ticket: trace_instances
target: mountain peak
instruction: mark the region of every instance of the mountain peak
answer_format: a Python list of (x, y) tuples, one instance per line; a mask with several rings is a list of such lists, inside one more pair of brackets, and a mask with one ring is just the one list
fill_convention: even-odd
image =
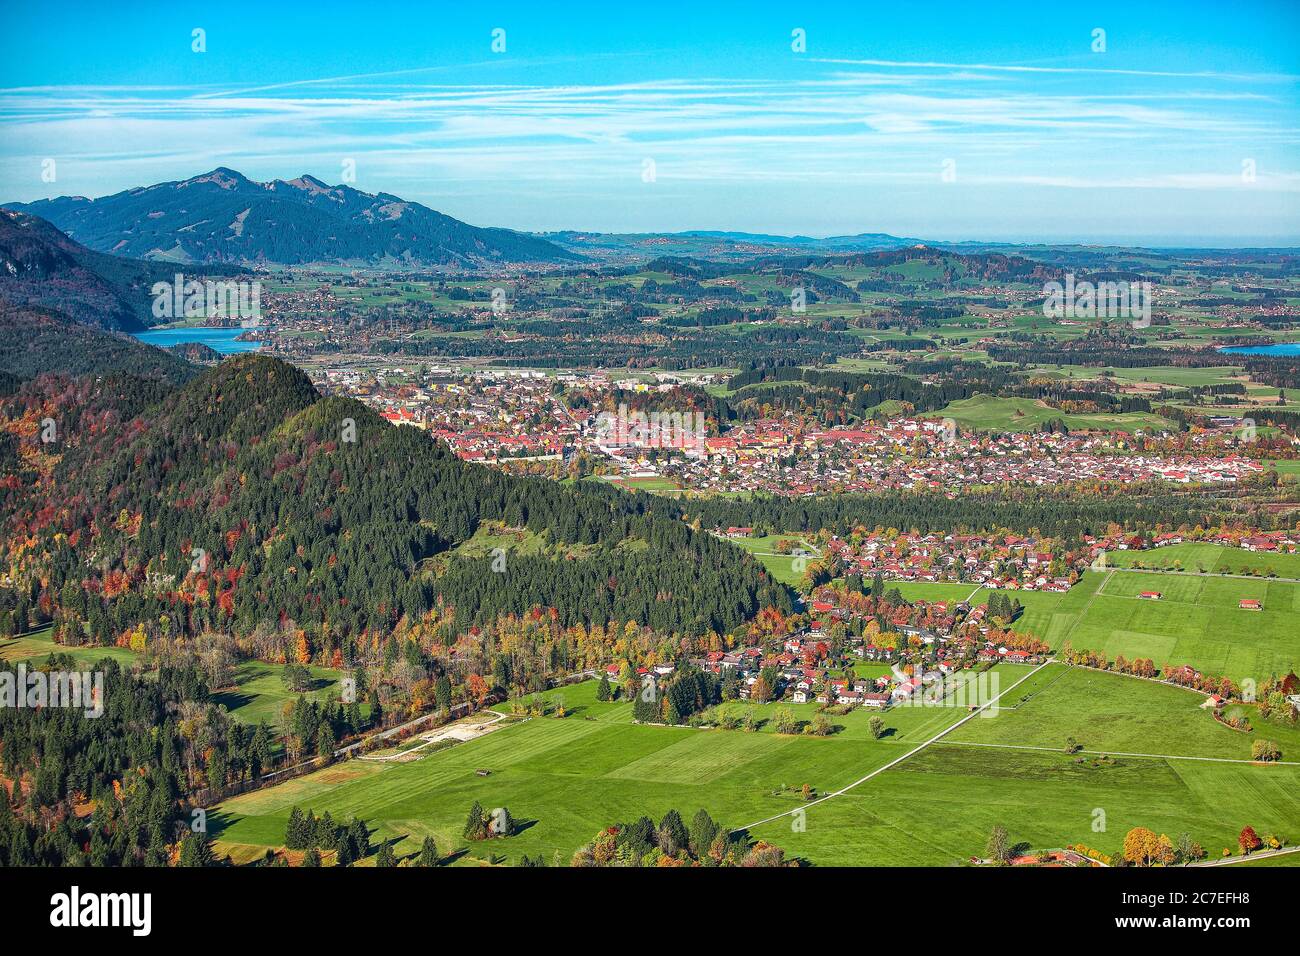
[(390, 193), (378, 197), (346, 185), (330, 185), (307, 172), (291, 180), (254, 181), (226, 166), (186, 180), (141, 187), (98, 199), (93, 205), (55, 198), (31, 208), (93, 250), (120, 256), (185, 263), (317, 264), (336, 263), (392, 269), (419, 269), (435, 267), (472, 271), (491, 263), (580, 261), (582, 257), (540, 238), (504, 230), (477, 228)]
[(332, 186), (309, 174), (305, 173), (294, 179), (282, 182), (286, 185), (314, 195), (334, 193), (342, 188), (338, 186)]
[(223, 189), (232, 190), (251, 182), (243, 174), (226, 167), (218, 167), (209, 172), (193, 177), (178, 184), (178, 189), (205, 183), (212, 183)]

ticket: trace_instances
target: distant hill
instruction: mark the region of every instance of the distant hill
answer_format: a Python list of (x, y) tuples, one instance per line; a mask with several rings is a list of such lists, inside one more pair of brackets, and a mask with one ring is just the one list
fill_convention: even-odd
[(127, 335), (108, 331), (73, 321), (59, 312), (34, 306), (13, 306), (0, 303), (0, 371), (26, 380), (44, 372), (54, 372), (73, 376), (124, 373), (146, 378), (154, 378), (177, 384), (190, 380), (200, 370), (170, 352), (143, 343)]
[[(153, 325), (151, 287), (158, 281), (173, 282), (176, 270), (171, 264), (149, 262), (93, 251), (68, 237), (45, 219), (19, 211), (0, 208), (0, 300), (13, 305), (31, 305), (60, 311), (76, 321), (109, 329), (131, 331)], [(246, 270), (230, 266), (203, 267), (202, 274), (207, 276), (240, 274)]]
[(611, 263), (632, 263), (665, 256), (688, 257), (728, 261), (740, 261), (757, 257), (796, 254), (837, 254), (896, 249), (922, 244), (922, 240), (875, 233), (823, 238), (800, 236), (782, 236), (723, 231), (691, 231), (676, 233), (607, 233), (563, 231), (536, 234), (574, 253)]
[(470, 269), (498, 263), (548, 263), (578, 261), (580, 256), (540, 238), (505, 229), (476, 227), (388, 193), (369, 194), (345, 185), (331, 186), (309, 175), (260, 184), (226, 167), (190, 179), (136, 188), (97, 199), (66, 197), (8, 206), (43, 217), (92, 249), (117, 255), (184, 264), (204, 263), (275, 264), (336, 264), (400, 270), (435, 266)]

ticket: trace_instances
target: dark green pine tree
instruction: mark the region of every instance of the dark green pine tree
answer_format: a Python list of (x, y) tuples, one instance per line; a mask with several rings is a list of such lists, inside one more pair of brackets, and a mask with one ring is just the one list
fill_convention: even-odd
[(701, 858), (707, 855), (708, 850), (720, 829), (705, 809), (700, 809), (693, 819), (689, 836), (690, 850), (695, 857)]
[(249, 748), (249, 763), (251, 776), (255, 778), (270, 769), (274, 762), (270, 730), (263, 720), (258, 726), (254, 732)]
[(324, 758), (331, 757), (336, 747), (336, 740), (334, 731), (329, 721), (325, 720), (321, 724), (317, 734), (317, 756)]
[(470, 809), (464, 829), (464, 837), (468, 840), (476, 841), (484, 839), (487, 835), (487, 824), (481, 804), (476, 800)]
[(190, 832), (182, 839), (178, 863), (179, 867), (206, 867), (214, 865), (214, 857), (206, 834)]
[(298, 807), (294, 806), (290, 812), (287, 825), (285, 839), (285, 846), (290, 849), (302, 849), (306, 848), (308, 841), (304, 827), (304, 818)]
[(348, 841), (353, 851), (354, 859), (361, 859), (369, 853), (369, 831), (365, 821), (357, 817), (348, 826)]
[(376, 867), (392, 868), (397, 866), (397, 861), (393, 850), (390, 841), (385, 840), (380, 846), (376, 859)]
[(452, 688), (450, 680), (446, 674), (442, 674), (436, 680), (434, 686), (434, 696), (439, 708), (445, 710), (449, 710), (452, 704)]
[(431, 836), (425, 836), (422, 842), (420, 851), (416, 859), (416, 865), (422, 867), (433, 867), (438, 864), (439, 858), (435, 842)]
[(303, 859), (302, 866), (312, 868), (319, 868), (322, 864), (321, 855), (318, 849), (313, 847), (308, 850)]
[(607, 673), (602, 673), (596, 692), (596, 699), (599, 701), (609, 701), (612, 695)]
[(674, 855), (689, 845), (689, 835), (677, 809), (670, 809), (661, 820), (658, 830), (658, 842), (660, 850), (667, 855)]

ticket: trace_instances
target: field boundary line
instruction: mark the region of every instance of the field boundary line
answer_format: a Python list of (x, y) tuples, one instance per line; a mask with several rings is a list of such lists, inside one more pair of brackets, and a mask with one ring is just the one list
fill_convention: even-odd
[[(1241, 758), (1223, 758), (1183, 755), (1138, 753), (1107, 750), (1106, 751), (1081, 749), (1073, 753), (1116, 757), (1120, 756), (1140, 758), (1184, 760), (1269, 766), (1300, 766), (1300, 761), (1259, 761)], [(1033, 751), (1071, 755), (1062, 749), (1041, 746), (958, 741), (942, 741), (942, 745)]]
[(1054, 661), (1049, 658), (995, 697), (952, 724), (933, 737), (911, 750), (840, 789), (801, 806), (734, 829), (730, 833), (738, 833), (806, 810), (842, 795), (866, 782), (881, 773), (901, 763), (932, 744), (994, 705), (1004, 696)]
[[(1296, 578), (1265, 575), (1244, 575), (1237, 573), (1199, 572), (1183, 570), (1162, 569), (1133, 567), (1117, 567), (1108, 570), (1136, 573), (1175, 575), (1209, 578), (1223, 578), (1241, 580), (1257, 581), (1267, 583), (1273, 581), (1288, 583), (1300, 583), (1300, 578)], [(1180, 603), (1196, 603), (1194, 602), (1176, 602)]]
[(1107, 584), (1113, 575), (1114, 569), (1108, 569), (1106, 575), (1091, 594), (1080, 610), (1073, 615), (1073, 619), (1061, 638), (1060, 645), (1063, 646), (1065, 642), (1069, 640), (1073, 633), (1084, 618), (1097, 597), (1102, 594)]

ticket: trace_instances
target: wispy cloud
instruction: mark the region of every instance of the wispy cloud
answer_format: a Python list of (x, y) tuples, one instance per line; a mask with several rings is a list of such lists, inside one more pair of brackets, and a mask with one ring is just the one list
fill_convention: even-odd
[[(493, 83), (485, 64), (403, 69), (240, 86), (106, 85), (26, 86), (0, 90), (0, 178), (8, 198), (26, 200), (69, 190), (97, 194), (151, 181), (180, 178), (223, 163), (266, 178), (310, 171), (332, 181), (345, 160), (355, 161), (364, 187), (394, 191), (436, 205), (447, 195), (488, 197), (494, 207), (537, 207), (539, 184), (558, 196), (593, 190), (641, 202), (645, 159), (654, 160), (657, 183), (749, 195), (753, 187), (792, 188), (812, 202), (835, 202), (837, 189), (860, 204), (901, 184), (941, 191), (940, 169), (951, 167), (964, 191), (1019, 186), (1041, 190), (1180, 190), (1208, 194), (1300, 192), (1295, 148), (1300, 138), (1300, 113), (1291, 76), (877, 59), (809, 58), (793, 78), (679, 77), (628, 83), (543, 84)], [(38, 178), (43, 158), (55, 157), (67, 173), (53, 185)], [(1047, 75), (1088, 75), (1089, 82), (1039, 82)], [(1240, 173), (1247, 159), (1256, 173), (1248, 182)]]

